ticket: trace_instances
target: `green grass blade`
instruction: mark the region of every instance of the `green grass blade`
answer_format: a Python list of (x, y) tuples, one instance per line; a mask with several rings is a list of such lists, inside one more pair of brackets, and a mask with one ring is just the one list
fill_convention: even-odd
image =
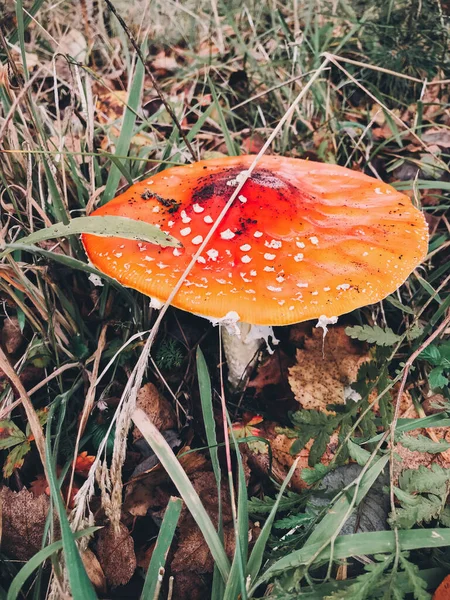
[[(27, 14), (24, 19), (22, 15), (22, 23), (21, 25), (23, 33), (27, 29), (33, 18), (41, 7), (44, 4), (45, 0), (36, 0), (32, 6), (27, 9), (28, 14)], [(9, 42), (11, 46), (15, 45), (19, 40), (19, 27), (9, 36)], [(17, 2), (17, 11), (20, 3)], [(20, 5), (23, 5), (21, 0)]]
[(20, 47), (21, 55), (23, 66), (23, 71), (24, 77), (26, 81), (29, 79), (29, 75), (27, 65), (25, 45), (25, 25), (23, 17), (24, 15), (23, 3), (22, 0), (16, 0), (16, 11), (17, 27), (18, 39)]
[[(76, 234), (86, 233), (104, 237), (116, 237), (135, 240), (140, 240), (155, 244), (162, 246), (181, 247), (180, 243), (173, 237), (164, 233), (154, 226), (148, 223), (131, 219), (126, 217), (108, 216), (91, 216), (89, 217), (80, 217), (72, 219), (69, 224), (58, 223), (33, 233), (20, 239), (20, 244), (35, 244), (42, 241), (61, 237), (65, 237)], [(0, 254), (0, 258), (10, 253), (13, 249), (9, 248)]]
[[(130, 148), (131, 140), (134, 134), (134, 129), (136, 121), (136, 112), (139, 106), (144, 77), (145, 69), (143, 63), (139, 60), (137, 60), (128, 98), (124, 114), (123, 121), (118, 142), (116, 146), (115, 156), (127, 156)], [(121, 170), (113, 163), (107, 180), (105, 190), (102, 196), (102, 203), (108, 202), (115, 196), (121, 175)], [(144, 40), (142, 47), (146, 48), (146, 40)]]
[(97, 600), (93, 586), (87, 574), (81, 559), (66, 513), (66, 509), (61, 496), (57, 479), (54, 461), (52, 459), (51, 432), (55, 409), (60, 403), (53, 403), (50, 409), (47, 425), (46, 434), (46, 444), (47, 466), (50, 490), (52, 499), (56, 507), (60, 524), (62, 540), (62, 546), (64, 554), (72, 596), (74, 600)]
[[(38, 552), (22, 567), (13, 580), (9, 588), (7, 596), (7, 600), (16, 600), (18, 597), (22, 588), (28, 579), (32, 574), (41, 564), (55, 553), (59, 551), (63, 548), (63, 544), (62, 539), (47, 546)], [(74, 539), (79, 539), (87, 535), (90, 535), (102, 527), (89, 527), (89, 528), (73, 533)]]
[[(246, 579), (246, 568), (248, 549), (248, 506), (247, 489), (242, 461), (242, 457), (236, 440), (228, 414), (227, 415), (229, 429), (235, 451), (238, 468), (238, 484), (237, 507), (237, 530), (235, 533), (235, 552), (231, 569), (224, 596), (224, 600), (233, 600), (239, 595), (242, 600), (247, 600)], [(234, 484), (230, 479), (230, 487)]]
[(168, 552), (173, 539), (181, 511), (182, 507), (182, 502), (179, 498), (171, 497), (167, 506), (156, 543), (147, 572), (144, 585), (141, 596), (141, 600), (156, 600), (158, 596), (155, 596), (157, 586), (161, 576), (161, 571), (164, 567)]
[[(331, 551), (334, 560), (340, 560), (356, 556), (370, 555), (395, 552), (396, 544), (395, 532), (391, 531), (360, 533), (341, 536), (337, 538), (332, 549), (328, 548), (324, 549), (317, 558), (316, 563), (326, 562), (330, 559)], [(450, 546), (450, 528), (435, 528), (429, 529), (401, 530), (397, 532), (401, 551), (409, 551), (419, 549), (446, 547)], [(274, 576), (287, 570), (299, 567), (308, 563), (312, 555), (320, 550), (321, 544), (312, 545), (291, 553), (277, 561), (266, 570), (252, 588), (252, 592), (260, 585)]]
[(231, 156), (236, 156), (240, 154), (237, 146), (233, 140), (230, 134), (223, 111), (222, 107), (219, 101), (213, 82), (208, 78), (209, 84), (211, 91), (214, 104), (217, 111), (220, 125), (224, 136), (224, 140), (227, 148), (228, 154)]
[[(196, 354), (196, 362), (199, 388), (205, 432), (213, 470), (215, 477), (218, 494), (218, 519), (219, 525), (218, 532), (220, 539), (223, 539), (222, 513), (221, 484), (221, 472), (218, 454), (218, 445), (216, 433), (216, 426), (213, 412), (211, 382), (206, 362), (202, 350), (198, 346)], [(215, 564), (214, 569), (211, 600), (217, 600), (222, 599), (224, 590), (223, 580)]]
[(293, 464), (290, 469), (280, 488), (278, 495), (268, 517), (254, 546), (247, 566), (247, 571), (250, 581), (254, 581), (259, 573), (263, 559), (265, 548), (275, 519), (279, 504), (282, 498), (284, 492), (294, 473), (298, 463), (298, 458)]
[(131, 185), (134, 183), (133, 178), (130, 172), (127, 167), (122, 160), (114, 155), (110, 155), (110, 159), (114, 166), (115, 167), (119, 170), (121, 174), (126, 180), (129, 185)]
[[(444, 417), (442, 413), (431, 415), (426, 417), (415, 419), (399, 419), (394, 433), (401, 433), (423, 428), (442, 427), (450, 427), (450, 419)], [(363, 445), (374, 443), (380, 441), (384, 434), (385, 433), (381, 433), (361, 443)], [(353, 439), (354, 443), (358, 440)]]
[(200, 529), (225, 582), (229, 576), (230, 565), (222, 543), (211, 520), (191, 482), (165, 439), (143, 411), (139, 408), (134, 411), (132, 418), (135, 425), (139, 429), (169, 475), (177, 488), (190, 512)]
[[(210, 378), (206, 362), (202, 350), (198, 346), (196, 354), (196, 362), (201, 403), (207, 441), (211, 458), (212, 466), (216, 481), (218, 490), (220, 490), (221, 480), (221, 472), (218, 455), (218, 447), (213, 410), (211, 384)], [(220, 503), (220, 492), (219, 494), (219, 505)]]

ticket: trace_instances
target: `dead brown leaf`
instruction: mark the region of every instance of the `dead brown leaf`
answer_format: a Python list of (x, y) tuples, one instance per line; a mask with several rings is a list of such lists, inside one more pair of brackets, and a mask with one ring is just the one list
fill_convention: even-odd
[(147, 571), (156, 545), (156, 542), (153, 542), (149, 547), (145, 547), (137, 549), (136, 554), (137, 562), (137, 566)]
[(441, 148), (450, 148), (450, 130), (442, 127), (438, 128), (429, 129), (422, 134), (422, 139), (426, 144), (430, 144), (435, 145)]
[(29, 559), (41, 549), (44, 530), (50, 504), (49, 498), (44, 494), (36, 497), (24, 487), (20, 492), (11, 491), (8, 487), (3, 487), (0, 492), (0, 500), (2, 511), (2, 551), (10, 557), (18, 560), (25, 561)]
[[(308, 487), (302, 477), (302, 473), (305, 468), (309, 468), (308, 464), (309, 452), (314, 440), (310, 440), (304, 448), (297, 455), (292, 455), (290, 452), (291, 447), (295, 440), (290, 438), (284, 434), (276, 432), (280, 424), (272, 422), (265, 422), (261, 435), (267, 439), (270, 443), (272, 452), (272, 475), (276, 481), (280, 482), (284, 481), (289, 470), (296, 459), (299, 458), (299, 461), (290, 483), (290, 488), (296, 491), (302, 490)], [(269, 473), (269, 456), (247, 452), (250, 466), (265, 474)], [(321, 463), (325, 465), (329, 464), (333, 457), (338, 443), (338, 434), (336, 433), (331, 437), (326, 450), (321, 459)]]
[(163, 489), (147, 478), (139, 481), (134, 482), (127, 487), (126, 495), (123, 509), (135, 517), (145, 516), (150, 508), (158, 510), (167, 504), (170, 495), (168, 491)]
[(185, 600), (204, 600), (208, 597), (208, 593), (210, 588), (207, 581), (203, 580), (200, 576), (187, 571), (182, 571), (175, 574), (174, 579), (174, 598), (177, 598)]
[[(147, 383), (138, 391), (136, 406), (142, 409), (159, 430), (163, 431), (176, 428), (176, 417), (170, 402), (164, 397), (152, 383)], [(133, 433), (133, 440), (135, 441), (143, 437), (138, 428), (134, 426)]]
[(3, 324), (1, 335), (1, 340), (7, 353), (9, 354), (13, 354), (19, 350), (24, 340), (24, 337), (21, 331), (17, 317), (12, 317), (10, 318), (6, 318)]
[(83, 552), (81, 553), (81, 557), (82, 561), (87, 573), (90, 580), (98, 593), (105, 594), (107, 590), (106, 579), (105, 575), (101, 566), (95, 554), (88, 548)]
[(134, 573), (136, 568), (136, 559), (133, 540), (129, 533), (128, 529), (121, 523), (118, 532), (110, 525), (100, 530), (98, 535), (96, 549), (99, 562), (108, 583), (112, 587), (116, 587), (120, 585), (125, 585), (130, 580)]
[[(159, 464), (150, 471), (135, 478), (126, 486), (125, 498), (123, 509), (134, 516), (145, 516), (150, 508), (158, 510), (166, 506), (170, 496), (170, 491), (163, 486), (170, 481), (166, 472)], [(184, 447), (180, 452), (179, 462), (188, 475), (194, 472), (200, 472), (207, 469), (209, 464), (204, 455), (198, 452), (190, 453), (186, 453), (189, 447)]]
[(444, 411), (443, 404), (446, 400), (442, 394), (434, 394), (429, 396), (423, 401), (421, 405), (426, 415), (436, 414), (440, 413)]
[(293, 360), (282, 351), (277, 349), (273, 354), (269, 355), (267, 359), (261, 364), (258, 367), (256, 376), (248, 383), (248, 388), (254, 388), (257, 395), (260, 394), (267, 385), (277, 385), (288, 381), (288, 368), (292, 366)]
[(297, 350), (296, 359), (298, 363), (289, 369), (289, 382), (296, 399), (304, 409), (313, 409), (328, 412), (326, 408), (327, 404), (345, 404), (346, 387), (356, 380), (357, 375), (360, 365), (369, 359), (369, 355), (358, 345), (353, 342), (345, 333), (344, 327), (335, 327), (330, 329), (324, 339), (322, 330), (314, 329), (309, 337), (305, 338), (304, 348)]

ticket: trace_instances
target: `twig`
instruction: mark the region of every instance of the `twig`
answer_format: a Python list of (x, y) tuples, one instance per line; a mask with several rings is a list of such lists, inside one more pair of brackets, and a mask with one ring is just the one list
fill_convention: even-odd
[(123, 19), (118, 13), (110, 0), (104, 0), (113, 14), (114, 14), (125, 32), (143, 65), (146, 73), (149, 77), (158, 95), (164, 106), (178, 130), (182, 138), (194, 161), (197, 161), (197, 157), (190, 143), (182, 129), (181, 125), (172, 108), (165, 98), (165, 97), (156, 79), (146, 63), (139, 47), (131, 32)]

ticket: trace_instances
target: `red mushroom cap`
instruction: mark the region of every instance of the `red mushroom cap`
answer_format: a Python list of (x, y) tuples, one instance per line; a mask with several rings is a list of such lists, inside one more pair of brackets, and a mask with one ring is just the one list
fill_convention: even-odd
[[(261, 159), (174, 299), (173, 305), (181, 309), (218, 319), (233, 311), (237, 312), (241, 321), (262, 325), (285, 325), (316, 318), (321, 315), (336, 316), (382, 299), (397, 289), (427, 254), (428, 230), (423, 214), (413, 206), (409, 198), (383, 182), (339, 166), (267, 155)], [(123, 284), (164, 302), (201, 244), (235, 188), (240, 173), (252, 164), (253, 155), (218, 159), (168, 169), (134, 186), (92, 214), (124, 216), (153, 223), (182, 242), (183, 248), (164, 248), (151, 244), (116, 238), (103, 238), (88, 234), (83, 235), (84, 246), (92, 264)]]

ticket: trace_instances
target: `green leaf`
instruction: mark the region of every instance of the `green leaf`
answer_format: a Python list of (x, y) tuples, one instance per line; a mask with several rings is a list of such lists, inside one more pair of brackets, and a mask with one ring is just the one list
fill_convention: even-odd
[(396, 297), (392, 296), (388, 296), (386, 299), (389, 303), (399, 309), (403, 312), (414, 316), (414, 312), (410, 307), (406, 306), (399, 301)]
[(82, 337), (78, 334), (71, 338), (69, 348), (76, 358), (83, 360), (89, 356), (89, 349), (87, 345), (82, 341)]
[(421, 464), (418, 469), (408, 469), (403, 471), (399, 478), (399, 487), (404, 490), (410, 493), (428, 493), (440, 495), (446, 491), (448, 482), (450, 479), (450, 469), (446, 469), (435, 463), (428, 468)]
[(0, 421), (0, 449), (4, 449), (23, 443), (27, 438), (23, 431), (20, 430), (13, 421), (9, 420)]
[(350, 457), (354, 460), (361, 466), (365, 466), (367, 462), (371, 455), (372, 454), (357, 444), (348, 439), (347, 446), (349, 451)]
[[(265, 495), (262, 499), (254, 497), (249, 500), (249, 512), (253, 515), (265, 515), (270, 513), (274, 504), (278, 500)], [(292, 510), (298, 507), (303, 501), (302, 497), (294, 492), (289, 492), (279, 501), (278, 508), (278, 512)]]
[(91, 273), (97, 275), (107, 282), (112, 286), (118, 290), (121, 294), (133, 308), (135, 314), (137, 314), (137, 304), (132, 294), (123, 286), (114, 279), (106, 275), (92, 266), (82, 261), (66, 255), (57, 254), (57, 253), (45, 250), (36, 246), (19, 244), (6, 244), (7, 248), (12, 251), (16, 250), (20, 250), (43, 257), (63, 265), (68, 268), (81, 271), (85, 273)]
[(155, 546), (146, 575), (144, 586), (141, 595), (141, 600), (154, 600), (157, 586), (161, 581), (161, 578), (169, 550), (171, 545), (182, 508), (182, 502), (180, 498), (171, 497), (167, 506)]
[[(153, 225), (146, 222), (136, 220), (125, 217), (109, 216), (92, 216), (90, 217), (79, 217), (72, 219), (66, 226), (62, 223), (58, 223), (38, 231), (20, 239), (20, 244), (35, 244), (50, 239), (64, 237), (76, 234), (86, 233), (103, 237), (115, 237), (136, 240), (140, 240), (162, 246), (181, 247), (181, 244), (174, 238), (168, 234), (164, 233)], [(6, 245), (6, 250), (0, 253), (0, 258), (13, 251)]]
[(400, 553), (400, 564), (408, 579), (410, 583), (412, 588), (412, 592), (416, 600), (430, 600), (431, 596), (426, 590), (427, 586), (426, 581), (420, 577), (420, 574), (418, 566), (412, 563), (406, 558), (405, 553)]
[(376, 325), (373, 326), (366, 325), (360, 326), (347, 327), (345, 330), (346, 334), (350, 337), (357, 340), (376, 344), (380, 346), (391, 346), (397, 343), (401, 340), (401, 337), (397, 335), (388, 327), (384, 329)]
[(449, 383), (449, 379), (443, 373), (443, 368), (439, 366), (431, 370), (428, 375), (428, 383), (432, 389), (440, 389), (446, 387)]
[(445, 360), (449, 367), (450, 365), (450, 341), (445, 341), (439, 344), (439, 351), (441, 355), (441, 357)]
[(424, 328), (422, 326), (415, 324), (416, 325), (412, 325), (407, 331), (406, 333), (408, 341), (412, 341), (420, 337), (421, 337), (424, 332)]
[(313, 468), (316, 464), (320, 463), (321, 458), (327, 449), (327, 445), (330, 439), (330, 433), (326, 429), (322, 429), (322, 430), (318, 432), (310, 449), (308, 460), (308, 465)]
[[(302, 586), (300, 596), (297, 591), (291, 594), (284, 592), (279, 580), (274, 581), (274, 588), (268, 597), (269, 600), (325, 600), (332, 594), (346, 590), (353, 585), (356, 579), (350, 579), (339, 581), (331, 579), (326, 583), (320, 584), (314, 583), (313, 587)], [(399, 570), (393, 575), (392, 573), (383, 578), (385, 583), (379, 590), (379, 596), (385, 600), (396, 600), (399, 598), (404, 598), (406, 594), (414, 592), (404, 571)], [(420, 577), (425, 581), (428, 589), (435, 590), (445, 577), (447, 573), (446, 569), (436, 568), (422, 569), (419, 572)], [(389, 588), (393, 582), (395, 590), (402, 595), (389, 598)], [(387, 594), (383, 598), (383, 591)]]
[(386, 584), (386, 577), (383, 575), (392, 562), (394, 557), (392, 556), (382, 556), (380, 560), (376, 563), (369, 564), (364, 567), (365, 573), (357, 577), (355, 582), (348, 588), (326, 597), (326, 600), (368, 600), (374, 598), (376, 589)]
[(420, 358), (429, 362), (434, 366), (437, 366), (441, 364), (442, 357), (439, 349), (435, 344), (431, 344), (427, 347), (420, 353), (419, 358)]
[[(207, 364), (200, 346), (198, 346), (196, 354), (196, 361), (198, 381), (203, 418), (204, 426), (211, 459), (212, 466), (216, 482), (218, 498), (218, 535), (223, 540), (222, 504), (221, 485), (221, 471), (218, 453), (218, 446), (216, 432), (216, 426), (213, 409), (211, 380), (208, 370)], [(216, 564), (214, 566), (212, 593), (215, 593), (222, 598), (223, 592), (224, 583)]]
[(402, 529), (409, 529), (417, 524), (426, 523), (439, 518), (444, 509), (445, 503), (448, 493), (447, 487), (450, 476), (450, 469), (445, 469), (434, 463), (429, 469), (422, 465), (417, 469), (408, 469), (402, 472), (399, 478), (399, 487), (393, 489), (401, 505), (391, 516), (391, 522)]
[(450, 506), (446, 505), (444, 509), (441, 512), (439, 516), (439, 520), (442, 525), (446, 527), (450, 527)]
[(290, 529), (303, 526), (311, 523), (314, 519), (314, 515), (307, 513), (301, 513), (299, 514), (294, 514), (284, 518), (278, 520), (274, 522), (273, 527), (276, 529)]
[(396, 509), (395, 515), (391, 515), (390, 522), (398, 527), (402, 529), (410, 529), (417, 524), (428, 523), (432, 520), (437, 519), (443, 507), (442, 499), (437, 496), (431, 494), (427, 497), (420, 495), (416, 496), (416, 503), (407, 505), (405, 504), (400, 508)]
[(435, 454), (446, 451), (450, 448), (450, 443), (443, 440), (436, 442), (425, 436), (419, 434), (415, 437), (406, 435), (402, 435), (398, 440), (404, 447), (412, 451), (425, 452)]
[(3, 473), (5, 478), (11, 476), (14, 470), (22, 467), (24, 460), (25, 455), (30, 451), (31, 447), (30, 443), (27, 441), (16, 446), (11, 450), (6, 459), (3, 466)]
[(251, 581), (255, 580), (258, 574), (262, 564), (265, 549), (273, 523), (275, 519), (278, 508), (284, 492), (294, 473), (298, 463), (298, 458), (292, 465), (281, 487), (276, 500), (262, 530), (253, 548), (247, 567), (248, 573)]
[(317, 463), (313, 468), (306, 468), (302, 470), (301, 475), (301, 479), (310, 486), (319, 481), (330, 471), (330, 467), (321, 463)]

